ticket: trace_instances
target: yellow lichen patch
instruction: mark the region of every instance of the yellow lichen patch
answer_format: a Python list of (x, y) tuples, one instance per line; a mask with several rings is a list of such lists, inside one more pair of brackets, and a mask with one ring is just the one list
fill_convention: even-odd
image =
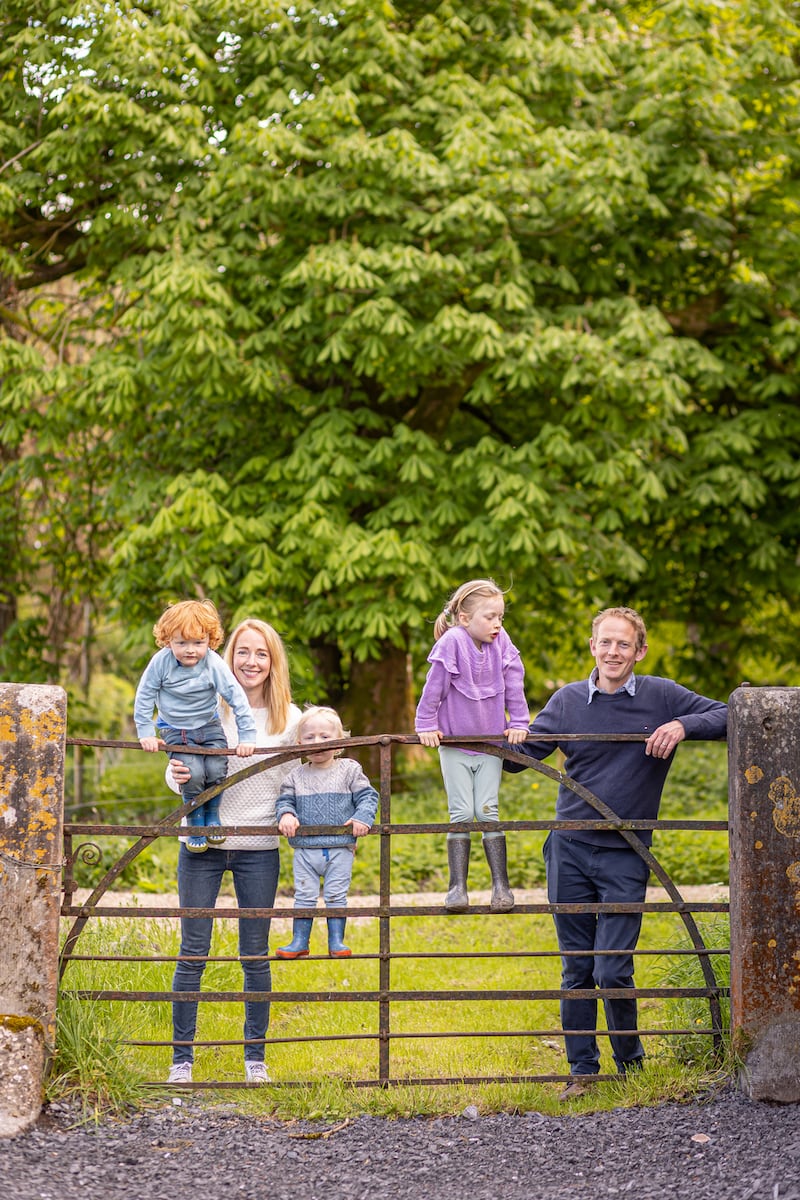
[(4, 797), (11, 797), (19, 781), (19, 776), (17, 771), (13, 764), (0, 764), (0, 794)]
[(12, 743), (17, 741), (16, 722), (10, 714), (6, 713), (0, 713), (0, 742)]
[(56, 780), (53, 775), (38, 769), (32, 777), (28, 780), (27, 789), (28, 797), (35, 802), (45, 806), (51, 804), (56, 793)]
[(763, 772), (761, 768), (756, 765), (752, 765), (744, 771), (745, 780), (752, 785), (760, 781), (763, 777)]
[(772, 781), (769, 791), (769, 797), (773, 804), (773, 822), (778, 832), (785, 836), (793, 838), (800, 837), (800, 799), (797, 795), (792, 781), (787, 776), (780, 776)]
[[(46, 859), (49, 853), (49, 845), (36, 845), (28, 844), (26, 851), (29, 854), (31, 862), (36, 861), (41, 861)], [(45, 839), (49, 841), (50, 839)]]
[(57, 814), (48, 809), (40, 809), (35, 812), (30, 814), (29, 826), (29, 830), (32, 835), (43, 832), (50, 832), (56, 828), (58, 823), (58, 819)]
[(43, 1028), (40, 1020), (32, 1017), (23, 1017), (15, 1015), (4, 1014), (0, 1014), (0, 1027), (15, 1032), (21, 1032), (28, 1029), (33, 1029), (40, 1033), (43, 1033)]
[(19, 713), (19, 729), (39, 741), (61, 740), (64, 730), (63, 720), (60, 713), (53, 709), (44, 709), (38, 712), (23, 708)]
[[(786, 875), (794, 889), (794, 901), (797, 912), (800, 912), (800, 862), (792, 862), (786, 869)], [(800, 959), (800, 953), (796, 953), (795, 957)]]

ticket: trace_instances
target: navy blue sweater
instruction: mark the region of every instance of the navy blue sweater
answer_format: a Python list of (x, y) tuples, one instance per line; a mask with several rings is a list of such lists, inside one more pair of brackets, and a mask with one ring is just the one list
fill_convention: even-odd
[[(689, 740), (718, 740), (727, 736), (727, 705), (698, 695), (671, 680), (654, 676), (635, 676), (635, 696), (622, 689), (613, 694), (595, 692), (590, 704), (588, 680), (560, 687), (529, 727), (529, 737), (538, 733), (649, 734), (660, 725), (679, 718)], [(565, 753), (565, 774), (606, 803), (620, 818), (648, 820), (657, 818), (663, 788), (673, 756), (663, 759), (645, 755), (644, 742), (550, 742), (515, 745), (513, 749), (542, 761), (558, 747)], [(601, 819), (601, 815), (565, 785), (560, 784), (555, 815), (564, 820)], [(626, 842), (617, 834), (595, 830), (574, 830), (569, 836), (592, 844), (616, 847)], [(645, 845), (652, 843), (652, 831), (637, 831)], [(515, 764), (506, 764), (511, 771), (521, 769)]]

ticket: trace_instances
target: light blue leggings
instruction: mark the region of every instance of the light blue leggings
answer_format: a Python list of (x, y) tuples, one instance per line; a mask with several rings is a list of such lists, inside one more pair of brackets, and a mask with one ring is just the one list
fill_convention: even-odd
[[(499, 822), (498, 805), (499, 786), (502, 774), (502, 759), (491, 755), (469, 753), (451, 746), (441, 746), (439, 752), (441, 769), (448, 802), (449, 820), (454, 823), (483, 822)], [(447, 836), (464, 837), (462, 833)]]
[(295, 847), (293, 868), (295, 892), (294, 907), (299, 908), (315, 908), (320, 891), (320, 879), (326, 907), (345, 907), (353, 869), (355, 845), (328, 847)]

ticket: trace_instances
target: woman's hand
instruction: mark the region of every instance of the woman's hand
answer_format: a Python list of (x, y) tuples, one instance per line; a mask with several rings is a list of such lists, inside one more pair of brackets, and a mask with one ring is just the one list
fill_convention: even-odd
[(191, 777), (191, 773), (188, 767), (179, 759), (172, 759), (169, 765), (169, 773), (176, 786), (180, 788), (190, 781)]

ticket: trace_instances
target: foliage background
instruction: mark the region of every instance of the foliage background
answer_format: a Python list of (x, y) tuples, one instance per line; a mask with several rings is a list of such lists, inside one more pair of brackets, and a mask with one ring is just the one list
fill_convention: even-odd
[(768, 0), (596, 4), (589, 0), (417, 4), (341, 0), (333, 7), (296, 3), (7, 0), (0, 15), (0, 486), (0, 669), (9, 679), (60, 680), (72, 689), (71, 732), (115, 734), (128, 721), (125, 690), (151, 651), (150, 625), (167, 601), (209, 593), (229, 623), (248, 612), (272, 620), (290, 640), (297, 697), (338, 703), (355, 732), (408, 729), (435, 616), (450, 590), (468, 576), (491, 574), (510, 589), (508, 627), (525, 657), (531, 706), (586, 667), (585, 638), (593, 611), (614, 601), (635, 604), (657, 633), (647, 666), (721, 697), (739, 682), (796, 682), (800, 412), (798, 404), (798, 4)]

